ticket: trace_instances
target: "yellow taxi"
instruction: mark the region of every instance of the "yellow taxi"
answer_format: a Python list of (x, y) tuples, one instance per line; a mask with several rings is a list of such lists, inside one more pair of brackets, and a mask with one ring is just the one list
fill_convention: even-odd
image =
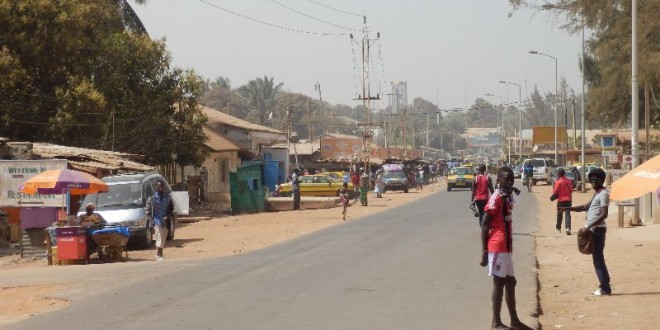
[(471, 189), (473, 181), (475, 177), (472, 168), (463, 166), (461, 167), (455, 167), (450, 170), (448, 174), (447, 181), (447, 191), (451, 191), (453, 187), (454, 188), (466, 188)]
[[(340, 191), (344, 187), (341, 179), (337, 180), (329, 176), (319, 174), (315, 175), (306, 175), (300, 177), (300, 196), (338, 196)], [(279, 196), (291, 196), (292, 192), (291, 187), (291, 181), (278, 186), (276, 191)], [(348, 183), (349, 196), (353, 198), (354, 188), (352, 183)]]
[(343, 178), (344, 172), (342, 171), (329, 171), (327, 172), (323, 172), (316, 174), (319, 175), (323, 175), (331, 177), (336, 180), (338, 181), (342, 181), (342, 176)]

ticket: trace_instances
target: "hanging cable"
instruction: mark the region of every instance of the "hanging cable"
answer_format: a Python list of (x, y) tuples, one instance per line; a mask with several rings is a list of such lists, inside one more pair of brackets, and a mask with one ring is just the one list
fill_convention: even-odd
[(360, 16), (358, 17), (365, 16), (363, 15), (354, 13), (338, 9), (334, 8), (316, 1), (310, 0), (306, 0), (308, 1), (315, 4), (326, 8), (331, 10), (339, 12), (344, 14), (356, 16)]
[(215, 8), (222, 11), (242, 18), (253, 22), (265, 25), (270, 27), (279, 29), (291, 32), (313, 35), (336, 36), (344, 36), (348, 34), (344, 33), (334, 33), (318, 32), (314, 32), (297, 29), (287, 27), (267, 22), (244, 15), (230, 10), (209, 2), (205, 0), (198, 0), (198, 1), (207, 5)]
[[(382, 79), (384, 86), (386, 86), (385, 88), (391, 88), (388, 84), (387, 82), (384, 64), (383, 58), (382, 55), (381, 44), (379, 41), (379, 45), (378, 49), (381, 67)], [(388, 92), (387, 89), (385, 92)], [(390, 93), (391, 93), (391, 89), (389, 92)]]
[(356, 59), (355, 45), (356, 43), (353, 38), (353, 36), (351, 33), (350, 37), (351, 47), (353, 58), (353, 66), (354, 80), (354, 91), (357, 91), (356, 96), (360, 95), (359, 94), (358, 79), (357, 57)]
[(275, 0), (267, 0), (289, 10), (296, 13), (300, 15), (311, 19), (328, 25), (352, 31), (358, 31), (359, 29), (352, 28), (339, 25), (320, 19), (304, 13), (299, 11), (280, 2)]

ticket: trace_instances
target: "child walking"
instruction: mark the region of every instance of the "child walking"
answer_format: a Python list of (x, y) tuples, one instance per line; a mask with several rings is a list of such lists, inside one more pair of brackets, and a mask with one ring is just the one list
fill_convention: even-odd
[(348, 190), (348, 184), (344, 181), (343, 186), (343, 187), (340, 192), (340, 202), (342, 205), (343, 209), (342, 213), (343, 217), (343, 220), (346, 220), (346, 216), (347, 210), (349, 204), (350, 198)]

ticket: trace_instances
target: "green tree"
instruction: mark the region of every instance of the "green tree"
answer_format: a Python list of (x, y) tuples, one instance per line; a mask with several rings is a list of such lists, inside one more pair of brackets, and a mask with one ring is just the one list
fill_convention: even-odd
[[(163, 41), (153, 41), (144, 33), (136, 32), (126, 26), (122, 1), (66, 0), (47, 1), (31, 0), (0, 0), (0, 77), (0, 135), (19, 140), (51, 142), (77, 146), (144, 154), (148, 162), (154, 164), (170, 162), (178, 149), (174, 139), (183, 122), (193, 130), (198, 126), (195, 120), (176, 123), (173, 119), (182, 95), (199, 95), (190, 88), (180, 89), (180, 82), (187, 79), (200, 79), (170, 68), (170, 57)], [(198, 143), (189, 146), (199, 147)]]
[(283, 83), (274, 84), (274, 77), (269, 78), (265, 75), (264, 78), (258, 78), (249, 82), (245, 85), (238, 88), (238, 94), (245, 98), (249, 105), (255, 109), (259, 124), (264, 126), (266, 117), (273, 109), (273, 105), (275, 97), (280, 91), (283, 86)]
[[(516, 9), (526, 7), (536, 10), (550, 12), (560, 19), (563, 28), (570, 33), (579, 33), (584, 25), (592, 34), (587, 43), (584, 72), (589, 87), (587, 115), (587, 120), (607, 124), (622, 125), (629, 120), (631, 99), (631, 47), (632, 22), (631, 0), (557, 0), (553, 1), (543, 0), (510, 0), (510, 4)], [(637, 27), (639, 50), (638, 58), (640, 90), (636, 92), (640, 94), (645, 84), (651, 86), (654, 91), (660, 90), (660, 19), (660, 0), (638, 0)], [(656, 123), (660, 122), (660, 114), (656, 111), (651, 112), (652, 122)], [(643, 102), (640, 102), (640, 113), (643, 113)]]
[(537, 86), (533, 86), (535, 87), (526, 103), (526, 108), (523, 113), (523, 117), (526, 121), (529, 127), (540, 126), (554, 126), (554, 118), (553, 95), (548, 93), (545, 97), (541, 96)]

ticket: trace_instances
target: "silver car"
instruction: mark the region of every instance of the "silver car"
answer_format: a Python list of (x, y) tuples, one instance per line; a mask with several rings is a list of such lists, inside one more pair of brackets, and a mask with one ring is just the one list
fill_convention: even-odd
[[(147, 199), (155, 194), (156, 182), (160, 181), (164, 182), (164, 189), (167, 194), (172, 191), (166, 180), (160, 175), (153, 173), (141, 173), (137, 174), (130, 174), (109, 176), (102, 179), (110, 187), (108, 192), (87, 195), (81, 204), (85, 206), (88, 202), (96, 205), (95, 212), (100, 213), (109, 225), (116, 224), (129, 228), (131, 234), (130, 241), (136, 241), (146, 248), (151, 246), (153, 239), (153, 233), (151, 229), (153, 219), (148, 215), (145, 208)], [(172, 217), (167, 219), (168, 234), (167, 239), (171, 241), (174, 237), (176, 219)], [(80, 211), (79, 215), (84, 213), (84, 207)]]

